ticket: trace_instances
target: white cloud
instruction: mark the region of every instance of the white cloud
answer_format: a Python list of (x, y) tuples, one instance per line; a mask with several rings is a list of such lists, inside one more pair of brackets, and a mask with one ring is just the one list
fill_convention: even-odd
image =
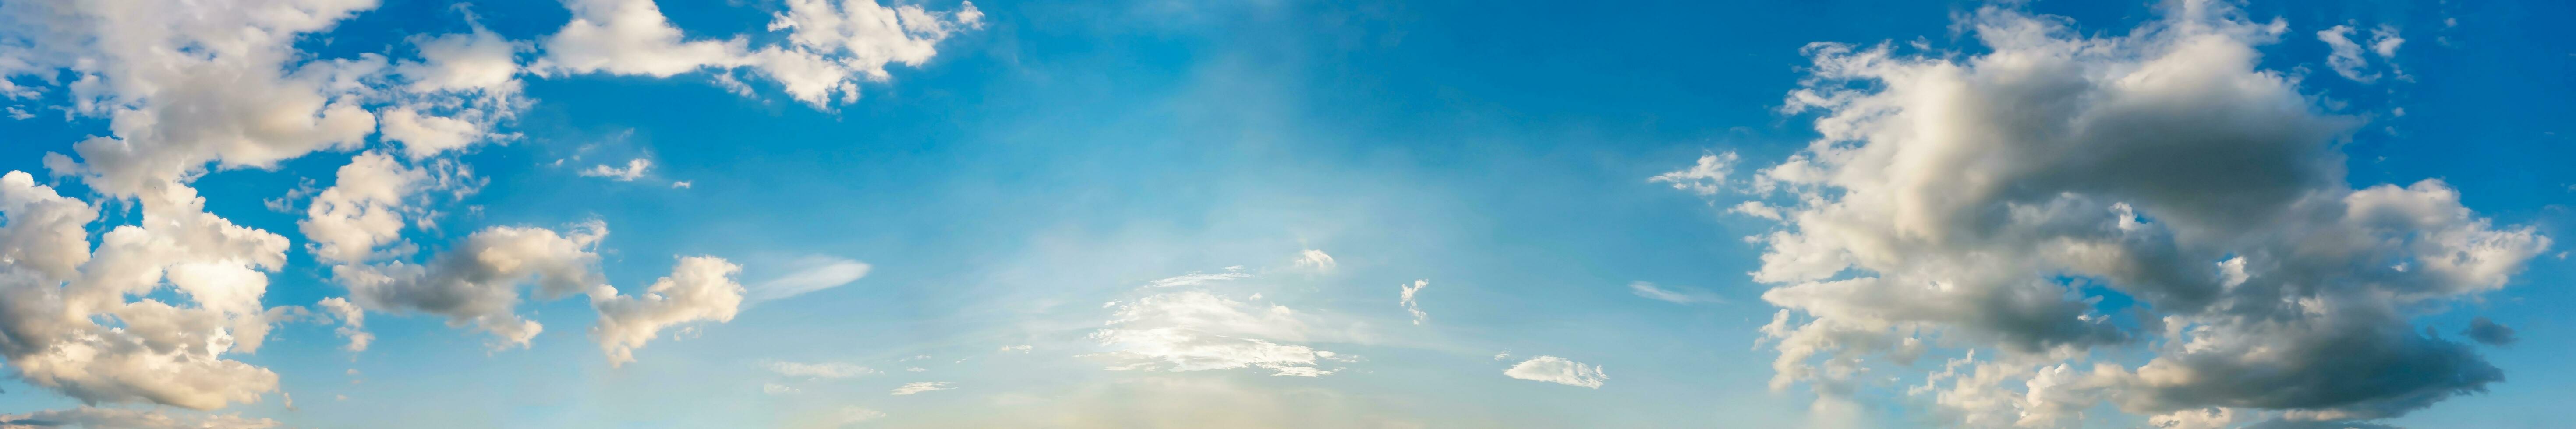
[(650, 0), (575, 0), (567, 3), (575, 18), (544, 43), (546, 55), (531, 67), (541, 75), (556, 73), (602, 73), (664, 77), (714, 68), (725, 72), (715, 75), (729, 90), (748, 94), (749, 88), (734, 77), (730, 69), (747, 68), (776, 82), (790, 97), (816, 107), (856, 101), (861, 81), (883, 82), (892, 77), (883, 67), (893, 62), (916, 67), (936, 55), (935, 44), (961, 31), (982, 28), (982, 13), (971, 4), (962, 2), (956, 11), (939, 14), (909, 4), (889, 8), (872, 1), (788, 0), (785, 11), (776, 14), (768, 30), (786, 33), (785, 43), (754, 49), (745, 38), (689, 40)]
[(926, 372), (928, 369), (917, 367), (908, 367), (905, 371), (912, 372)]
[(1710, 196), (1718, 193), (1726, 183), (1726, 176), (1730, 175), (1734, 164), (1739, 160), (1738, 156), (1732, 152), (1707, 154), (1699, 157), (1693, 166), (1682, 170), (1665, 173), (1649, 178), (1650, 182), (1670, 183), (1674, 189), (1689, 191), (1702, 196)]
[[(2394, 417), (2501, 380), (2501, 372), (2464, 344), (2420, 333), (2409, 320), (2503, 286), (2551, 242), (2530, 226), (2498, 226), (2461, 205), (2459, 193), (2438, 180), (2352, 189), (2338, 144), (2361, 120), (2328, 113), (2283, 74), (2259, 69), (2260, 46), (2279, 42), (2285, 23), (2250, 21), (2231, 3), (2197, 0), (2168, 3), (2162, 17), (2124, 35), (2094, 36), (2068, 28), (2068, 21), (1989, 7), (1962, 22), (1990, 50), (1899, 55), (1887, 46), (1809, 45), (1812, 75), (1789, 97), (1790, 111), (1817, 110), (1820, 140), (1757, 175), (1793, 202), (1778, 229), (1757, 239), (1767, 248), (1753, 280), (1773, 285), (1762, 299), (1783, 308), (1761, 332), (1776, 352), (1774, 388), (1808, 383), (1827, 400), (1842, 400), (1936, 346), (1971, 352), (1915, 387), (1936, 418), (1967, 426), (2055, 426), (2083, 420), (2082, 412), (2103, 404), (2143, 416), (2219, 408), (2278, 411), (2282, 420), (2329, 421)], [(2135, 300), (2129, 316), (2097, 310), (2098, 292), (2069, 285), (2070, 276)], [(2144, 364), (2095, 359), (2097, 349), (2145, 352)]]
[(779, 361), (766, 361), (761, 365), (766, 369), (783, 376), (831, 379), (848, 378), (877, 373), (877, 371), (862, 366), (839, 362), (806, 363)]
[(1030, 352), (1033, 348), (1029, 345), (1018, 345), (1014, 346), (1004, 346), (1000, 347), (999, 351), (1004, 352), (1018, 352), (1024, 354)]
[(1196, 289), (1169, 290), (1159, 282), (1138, 289), (1154, 293), (1131, 301), (1112, 301), (1107, 305), (1116, 309), (1106, 327), (1088, 336), (1109, 351), (1101, 354), (1121, 362), (1111, 368), (1180, 371), (1262, 368), (1277, 374), (1309, 376), (1329, 374), (1334, 371), (1313, 368), (1319, 359), (1333, 354), (1295, 343), (1308, 340), (1311, 329), (1305, 317), (1285, 306), (1248, 304)]
[(866, 276), (873, 267), (863, 262), (827, 255), (810, 255), (796, 260), (789, 264), (788, 273), (752, 286), (749, 295), (749, 301), (758, 302), (785, 298), (848, 284)]
[(365, 331), (364, 315), (362, 310), (342, 297), (331, 297), (320, 300), (318, 305), (324, 308), (328, 313), (341, 322), (341, 326), (335, 330), (336, 334), (347, 339), (345, 349), (353, 352), (366, 350), (373, 339), (373, 335)]
[(896, 388), (891, 391), (891, 395), (910, 395), (929, 391), (954, 389), (949, 382), (916, 382), (903, 385)]
[(763, 383), (761, 389), (763, 393), (771, 395), (785, 395), (799, 392), (800, 390), (791, 386), (774, 383)]
[(1511, 378), (1546, 382), (1597, 389), (1608, 379), (1600, 366), (1588, 365), (1562, 358), (1551, 356), (1539, 356), (1519, 363), (1506, 370), (1503, 374)]
[(590, 293), (592, 304), (601, 316), (590, 332), (598, 339), (612, 366), (633, 361), (632, 352), (655, 337), (663, 328), (694, 322), (728, 322), (737, 314), (744, 299), (744, 288), (733, 279), (740, 267), (720, 258), (705, 256), (681, 257), (669, 276), (659, 279), (640, 294), (622, 295), (615, 289), (605, 285), (596, 286)]
[[(2365, 56), (2365, 51), (2376, 54), (2384, 61), (2393, 61), (2397, 50), (2405, 40), (2399, 36), (2396, 28), (2383, 25), (2372, 30), (2372, 36), (2367, 46), (2357, 42), (2351, 37), (2357, 30), (2349, 25), (2338, 25), (2316, 33), (2319, 40), (2328, 44), (2330, 49), (2328, 67), (2341, 76), (2360, 83), (2373, 83), (2383, 75), (2371, 69), (2370, 62)], [(2402, 80), (2408, 78), (2401, 73), (2399, 75)]]
[(633, 181), (644, 176), (653, 163), (649, 160), (639, 158), (630, 160), (623, 168), (606, 165), (596, 165), (591, 168), (578, 172), (582, 177), (603, 177), (618, 181)]
[(1427, 318), (1427, 314), (1420, 309), (1416, 297), (1417, 293), (1428, 285), (1427, 278), (1416, 281), (1409, 285), (1400, 285), (1400, 296), (1399, 305), (1412, 315), (1412, 324), (1421, 325)]
[(1312, 269), (1319, 271), (1331, 271), (1338, 266), (1333, 257), (1320, 250), (1314, 249), (1306, 249), (1301, 252), (1299, 257), (1295, 262), (1296, 267)]
[(1252, 277), (1251, 274), (1242, 272), (1242, 267), (1227, 267), (1227, 272), (1211, 274), (1193, 272), (1188, 274), (1155, 280), (1148, 283), (1147, 287), (1166, 287), (1193, 286), (1216, 281), (1226, 281)]
[(1666, 289), (1649, 282), (1637, 281), (1629, 284), (1632, 293), (1640, 297), (1678, 304), (1713, 303), (1723, 303), (1723, 299), (1704, 291), (1694, 290), (1680, 290)]
[(671, 183), (671, 187), (675, 189), (688, 189), (692, 187), (692, 183), (689, 181), (675, 181)]

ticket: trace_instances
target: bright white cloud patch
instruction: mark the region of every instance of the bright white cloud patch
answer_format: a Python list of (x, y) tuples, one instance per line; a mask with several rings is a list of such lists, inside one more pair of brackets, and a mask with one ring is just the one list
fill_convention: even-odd
[(601, 177), (619, 181), (633, 181), (644, 176), (653, 164), (649, 159), (632, 159), (622, 167), (607, 165), (596, 165), (591, 168), (578, 172), (582, 177)]
[[(2460, 205), (2460, 193), (2437, 180), (2352, 188), (2336, 143), (2361, 123), (2329, 112), (2279, 73), (2257, 69), (2260, 46), (2275, 43), (2288, 30), (2282, 21), (2253, 22), (2229, 2), (2193, 0), (2167, 3), (2162, 17), (2124, 35), (2090, 36), (2064, 21), (1989, 6), (1962, 22), (1990, 51), (1899, 53), (1893, 46), (1809, 45), (1813, 73), (1788, 100), (1790, 110), (1820, 112), (1815, 128), (1824, 137), (1756, 175), (1755, 196), (1788, 202), (1780, 229), (1758, 239), (1768, 248), (1753, 279), (1774, 285), (1762, 299), (1783, 308), (1762, 331), (1777, 352), (1775, 389), (1806, 382), (1831, 403), (1869, 386), (1940, 344), (1969, 350), (1908, 392), (1941, 418), (1976, 427), (2070, 425), (2098, 403), (2177, 422), (2238, 410), (2296, 421), (2371, 419), (2401, 415), (2502, 379), (2501, 372), (2464, 344), (2421, 333), (2409, 319), (2501, 287), (2551, 243), (2529, 226), (2497, 226)], [(2122, 294), (2137, 303), (2127, 309), (2103, 308), (2094, 294)], [(2145, 352), (2144, 362), (2112, 360), (2112, 349)], [(2067, 278), (2103, 288), (2078, 289)]]
[(1227, 267), (1226, 272), (1212, 274), (1197, 272), (1156, 280), (1148, 283), (1148, 287), (1166, 287), (1193, 286), (1211, 282), (1232, 280), (1248, 278), (1253, 275), (1242, 272), (1243, 267), (1237, 266), (1233, 267)]
[(1399, 303), (1412, 317), (1412, 324), (1420, 325), (1427, 320), (1427, 314), (1419, 308), (1419, 304), (1416, 298), (1418, 293), (1428, 286), (1428, 280), (1417, 280), (1409, 285), (1400, 285)]
[(733, 77), (733, 69), (742, 68), (769, 78), (794, 99), (817, 107), (856, 101), (859, 81), (889, 81), (888, 64), (921, 65), (936, 54), (935, 44), (962, 31), (983, 28), (983, 14), (967, 1), (951, 12), (932, 12), (911, 4), (888, 8), (874, 1), (787, 0), (786, 10), (775, 15), (768, 30), (785, 34), (784, 44), (752, 48), (745, 38), (717, 39), (690, 38), (671, 24), (651, 0), (573, 0), (566, 3), (575, 18), (543, 43), (546, 55), (531, 67), (539, 73), (601, 73), (663, 77), (709, 69), (723, 70), (717, 81), (745, 93), (748, 86)]
[(1505, 371), (1504, 375), (1517, 379), (1539, 381), (1597, 389), (1601, 387), (1608, 378), (1601, 367), (1552, 356), (1538, 356), (1515, 365)]
[(789, 264), (787, 273), (752, 286), (748, 299), (755, 302), (785, 298), (848, 284), (866, 276), (873, 267), (863, 262), (826, 255), (811, 255), (796, 260)]
[[(2399, 36), (2396, 27), (2382, 26), (2373, 29), (2367, 45), (2353, 39), (2357, 29), (2346, 25), (2338, 25), (2316, 33), (2319, 40), (2329, 45), (2330, 51), (2328, 59), (2328, 67), (2341, 76), (2360, 83), (2372, 83), (2382, 77), (2381, 73), (2373, 69), (2365, 53), (2376, 54), (2383, 62), (2393, 61), (2397, 50), (2405, 40)], [(2394, 69), (2394, 64), (2389, 62), (2389, 67)]]
[(891, 391), (891, 395), (911, 395), (923, 392), (954, 389), (951, 382), (913, 382), (897, 387)]
[(612, 365), (633, 361), (632, 353), (656, 336), (661, 329), (692, 322), (728, 322), (736, 315), (743, 300), (744, 288), (732, 279), (741, 267), (719, 258), (703, 256), (681, 257), (671, 275), (658, 280), (639, 294), (622, 295), (615, 289), (602, 284), (589, 292), (594, 308), (601, 314), (591, 332), (598, 340)]
[(1333, 257), (1320, 250), (1312, 249), (1306, 249), (1301, 252), (1299, 257), (1295, 262), (1295, 266), (1320, 271), (1330, 271), (1337, 267), (1337, 263)]
[[(1109, 351), (1101, 354), (1120, 362), (1113, 370), (1195, 371), (1261, 367), (1277, 375), (1310, 377), (1331, 374), (1334, 370), (1315, 367), (1320, 359), (1335, 359), (1337, 354), (1294, 343), (1308, 341), (1312, 329), (1305, 316), (1285, 306), (1251, 304), (1197, 289), (1168, 290), (1162, 281), (1138, 289), (1152, 294), (1130, 301), (1111, 301), (1107, 306), (1116, 310), (1105, 328), (1088, 335)], [(1241, 279), (1250, 275), (1236, 275), (1224, 279)]]
[(1688, 191), (1705, 196), (1717, 194), (1726, 183), (1726, 178), (1739, 158), (1734, 152), (1727, 152), (1720, 154), (1709, 154), (1699, 157), (1694, 165), (1686, 169), (1662, 174), (1649, 178), (1650, 182), (1668, 183), (1675, 189)]

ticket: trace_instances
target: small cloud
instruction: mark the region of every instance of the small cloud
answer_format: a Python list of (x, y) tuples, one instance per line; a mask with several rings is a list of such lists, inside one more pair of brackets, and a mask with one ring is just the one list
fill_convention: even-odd
[(746, 297), (747, 301), (758, 302), (785, 298), (844, 285), (864, 277), (872, 270), (872, 265), (859, 261), (827, 255), (812, 255), (795, 260), (788, 265), (788, 273), (751, 286)]
[(1003, 346), (999, 348), (999, 352), (1011, 352), (1028, 353), (1032, 350), (1032, 346), (1028, 345), (1016, 345), (1014, 346)]
[(771, 395), (782, 395), (795, 393), (800, 390), (793, 387), (775, 383), (764, 383), (762, 386), (762, 392)]
[(926, 372), (927, 369), (919, 367), (910, 367), (905, 370), (911, 372)]
[(1428, 285), (1427, 279), (1420, 279), (1409, 285), (1401, 285), (1400, 298), (1399, 304), (1407, 310), (1413, 317), (1413, 324), (1420, 325), (1427, 319), (1427, 314), (1419, 308), (1416, 298), (1417, 293)]
[(585, 177), (603, 177), (618, 181), (633, 181), (644, 176), (653, 163), (649, 160), (639, 158), (630, 160), (624, 168), (613, 167), (609, 165), (596, 165), (592, 168), (582, 171), (578, 174)]
[(1562, 358), (1551, 356), (1540, 356), (1520, 363), (1506, 370), (1504, 374), (1512, 378), (1562, 384), (1597, 389), (1608, 379), (1600, 366), (1588, 365)]
[(1637, 281), (1629, 284), (1632, 293), (1640, 297), (1678, 304), (1713, 303), (1724, 303), (1723, 299), (1705, 291), (1686, 289), (1666, 289), (1649, 282)]
[(2495, 322), (2485, 317), (2476, 317), (2471, 322), (2470, 326), (2460, 333), (2479, 343), (2495, 346), (2506, 346), (2518, 341), (2515, 332), (2512, 328)]
[(1650, 183), (1656, 182), (1669, 183), (1674, 189), (1688, 191), (1701, 196), (1712, 196), (1720, 191), (1738, 158), (1734, 152), (1704, 154), (1698, 158), (1694, 166), (1681, 170), (1660, 174), (1649, 179)]
[(675, 189), (688, 189), (692, 187), (692, 182), (688, 181), (673, 181), (670, 186)]
[(1231, 266), (1226, 268), (1227, 272), (1212, 274), (1197, 272), (1157, 280), (1147, 283), (1148, 287), (1165, 287), (1188, 286), (1217, 281), (1226, 281), (1251, 277), (1251, 275), (1243, 272), (1243, 266)]
[(1314, 249), (1306, 249), (1301, 252), (1300, 256), (1295, 262), (1295, 266), (1320, 271), (1332, 271), (1338, 264), (1333, 257), (1320, 250)]
[(1497, 355), (1493, 356), (1492, 360), (1499, 361), (1507, 359), (1512, 355), (1509, 351), (1500, 351)]
[(906, 384), (892, 390), (890, 395), (911, 395), (929, 391), (954, 389), (949, 382), (915, 382)]

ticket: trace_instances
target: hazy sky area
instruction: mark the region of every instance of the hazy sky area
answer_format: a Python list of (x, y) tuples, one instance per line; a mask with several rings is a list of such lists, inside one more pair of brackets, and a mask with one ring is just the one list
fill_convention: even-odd
[(1065, 2), (806, 0), (0, 0), (0, 428), (1921, 428), (2558, 428), (2575, 393), (2576, 277), (2576, 3), (2547, 0), (2238, 1), (1800, 0), (1634, 2), (1171, 0)]

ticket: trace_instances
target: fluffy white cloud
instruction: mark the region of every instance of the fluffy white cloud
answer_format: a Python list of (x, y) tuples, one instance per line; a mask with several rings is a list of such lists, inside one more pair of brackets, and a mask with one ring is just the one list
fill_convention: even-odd
[(330, 297), (320, 301), (318, 305), (324, 308), (328, 313), (341, 322), (342, 326), (336, 329), (335, 333), (349, 340), (345, 349), (351, 351), (365, 351), (373, 339), (373, 335), (365, 331), (363, 310), (341, 297)]
[[(2161, 18), (2124, 35), (2091, 37), (2066, 27), (2066, 21), (1989, 7), (1962, 22), (1992, 52), (1899, 55), (1892, 46), (1809, 45), (1813, 75), (1789, 99), (1790, 110), (1821, 111), (1814, 128), (1824, 137), (1753, 178), (1757, 194), (1791, 200), (1778, 230), (1757, 239), (1768, 248), (1753, 279), (1775, 285), (1762, 298), (1784, 309), (1762, 331), (1777, 351), (1775, 389), (1805, 382), (1829, 399), (1849, 396), (1882, 359), (1900, 367), (1939, 343), (1972, 350), (1911, 392), (1968, 426), (2058, 426), (2080, 421), (2081, 412), (2103, 402), (2145, 416), (2218, 408), (2275, 410), (2280, 419), (2314, 421), (2397, 416), (2501, 379), (2501, 373), (2465, 345), (2424, 334), (2409, 319), (2502, 286), (2551, 243), (2529, 226), (2496, 226), (2460, 205), (2458, 192), (2437, 180), (2353, 189), (2336, 145), (2360, 120), (2327, 112), (2281, 74), (2258, 69), (2258, 46), (2277, 42), (2286, 24), (2250, 21), (2230, 2), (2191, 0), (2169, 3)], [(2144, 364), (2090, 360), (2113, 348), (2146, 351)], [(2097, 294), (2120, 294), (2137, 303), (2124, 310), (2106, 308)]]
[[(1121, 362), (1114, 370), (1143, 369), (1177, 371), (1217, 370), (1253, 367), (1269, 370), (1275, 375), (1318, 377), (1335, 371), (1315, 367), (1319, 359), (1335, 359), (1335, 353), (1293, 343), (1306, 342), (1313, 330), (1305, 317), (1285, 306), (1248, 304), (1198, 289), (1167, 290), (1169, 278), (1138, 289), (1152, 293), (1132, 301), (1111, 301), (1107, 306), (1115, 308), (1112, 319), (1089, 337), (1110, 351), (1101, 354)], [(1224, 279), (1248, 278), (1247, 274)], [(1230, 274), (1240, 274), (1238, 266)]]
[(1418, 292), (1427, 287), (1427, 278), (1416, 281), (1409, 285), (1400, 285), (1399, 305), (1412, 315), (1412, 324), (1420, 325), (1427, 320), (1427, 314), (1420, 309), (1416, 297)]
[(891, 391), (891, 395), (910, 395), (929, 391), (954, 389), (949, 382), (913, 382), (897, 387)]
[(650, 0), (569, 0), (574, 19), (544, 43), (546, 55), (532, 67), (540, 73), (604, 73), (663, 77), (709, 69), (724, 69), (718, 80), (740, 92), (748, 91), (729, 70), (744, 67), (773, 80), (794, 99), (818, 107), (856, 101), (860, 81), (884, 81), (890, 78), (884, 67), (892, 62), (916, 67), (936, 55), (935, 44), (958, 32), (982, 27), (982, 13), (970, 3), (961, 3), (955, 12), (935, 13), (910, 4), (888, 8), (870, 0), (790, 0), (769, 26), (770, 31), (786, 33), (785, 43), (754, 49), (745, 38), (689, 40)]
[(661, 329), (691, 322), (728, 322), (736, 315), (743, 300), (744, 288), (733, 279), (740, 267), (716, 257), (695, 256), (681, 258), (670, 276), (659, 279), (641, 294), (621, 295), (613, 288), (601, 284), (590, 293), (594, 307), (600, 314), (599, 321), (592, 329), (612, 365), (633, 361), (632, 352), (652, 339)]
[(877, 373), (877, 371), (865, 367), (847, 363), (837, 362), (807, 363), (780, 361), (765, 361), (762, 366), (775, 373), (785, 376), (794, 377), (839, 379)]
[(653, 163), (649, 160), (640, 158), (630, 160), (623, 168), (609, 165), (596, 165), (592, 168), (580, 171), (579, 175), (586, 177), (603, 177), (618, 181), (633, 181), (645, 175)]
[(280, 423), (271, 419), (242, 417), (237, 415), (223, 415), (113, 408), (99, 408), (83, 406), (79, 408), (37, 411), (21, 414), (0, 414), (0, 429), (75, 428), (102, 429), (259, 429), (281, 427)]
[(863, 262), (826, 255), (812, 255), (795, 260), (790, 264), (788, 273), (752, 286), (747, 300), (755, 302), (785, 298), (848, 284), (866, 276), (873, 267)]
[(1306, 249), (1301, 252), (1299, 257), (1294, 263), (1296, 267), (1312, 269), (1320, 271), (1330, 271), (1337, 267), (1337, 263), (1333, 257), (1320, 250), (1314, 249)]
[(1607, 378), (1601, 367), (1552, 356), (1539, 356), (1519, 363), (1504, 371), (1504, 375), (1517, 379), (1539, 381), (1597, 389), (1603, 385)]

